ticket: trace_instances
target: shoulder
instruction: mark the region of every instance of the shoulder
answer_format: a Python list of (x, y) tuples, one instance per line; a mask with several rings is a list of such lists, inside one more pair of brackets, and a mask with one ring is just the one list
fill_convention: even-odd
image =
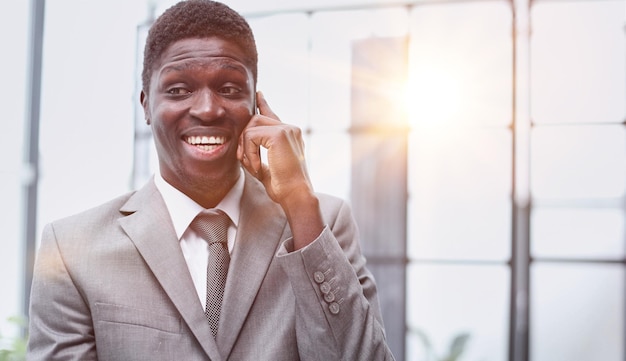
[[(262, 183), (247, 171), (245, 171), (246, 182), (244, 187), (243, 200), (242, 204), (246, 206), (252, 206), (259, 207), (259, 205), (263, 205), (263, 207), (267, 207), (271, 205), (279, 208), (278, 204), (271, 200), (267, 194), (265, 188)], [(343, 211), (350, 211), (349, 203), (345, 200), (339, 197), (325, 193), (319, 192), (315, 193), (319, 201), (320, 207), (324, 217), (328, 216), (332, 217)]]
[(124, 215), (120, 210), (128, 200), (137, 191), (132, 191), (117, 197), (102, 204), (73, 215), (56, 220), (50, 223), (48, 227), (52, 228), (57, 232), (81, 232), (84, 230), (101, 229), (104, 225), (111, 224)]
[[(337, 221), (344, 222), (353, 223), (352, 212), (349, 202), (339, 197), (325, 193), (319, 192), (315, 192), (319, 201), (320, 209), (325, 222), (332, 228)], [(245, 173), (246, 179), (242, 203), (242, 207), (247, 207), (263, 209), (274, 208), (279, 214), (284, 214), (282, 210), (278, 204), (273, 202), (268, 196), (262, 183), (246, 171)]]
[(320, 205), (331, 208), (345, 206), (343, 205), (347, 205), (347, 201), (339, 197), (332, 195), (324, 193), (317, 192), (316, 194), (318, 198), (320, 201)]
[(319, 200), (321, 211), (325, 221), (332, 229), (336, 222), (345, 222), (354, 223), (351, 205), (347, 200), (336, 196), (324, 193), (316, 193)]

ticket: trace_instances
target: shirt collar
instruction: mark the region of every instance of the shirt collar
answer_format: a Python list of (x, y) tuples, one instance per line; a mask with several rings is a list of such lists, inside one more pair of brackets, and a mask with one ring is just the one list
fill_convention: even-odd
[[(193, 220), (204, 208), (186, 195), (164, 180), (160, 173), (156, 172), (154, 179), (155, 184), (162, 196), (171, 218), (177, 236), (180, 241), (182, 236)], [(240, 211), (240, 201), (243, 194), (244, 184), (244, 175), (241, 169), (239, 178), (231, 189), (215, 208), (220, 210), (227, 214), (237, 229)]]

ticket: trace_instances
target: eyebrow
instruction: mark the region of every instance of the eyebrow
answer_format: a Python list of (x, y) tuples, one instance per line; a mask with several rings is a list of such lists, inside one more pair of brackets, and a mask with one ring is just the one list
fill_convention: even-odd
[[(184, 71), (198, 67), (204, 66), (205, 62), (201, 62), (195, 60), (190, 62), (177, 63), (171, 64), (166, 66), (161, 69), (161, 73), (168, 73), (174, 71)], [(241, 73), (246, 76), (248, 75), (247, 70), (243, 65), (234, 64), (232, 60), (228, 59), (216, 59), (210, 63), (217, 62), (220, 69), (233, 70)]]

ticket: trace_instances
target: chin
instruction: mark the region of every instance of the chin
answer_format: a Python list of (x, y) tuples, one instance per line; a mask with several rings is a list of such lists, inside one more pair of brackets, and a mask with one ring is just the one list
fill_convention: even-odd
[(216, 172), (214, 168), (210, 171), (191, 173), (186, 173), (182, 178), (187, 186), (198, 191), (205, 192), (219, 192), (224, 190), (224, 188), (229, 188), (233, 185), (239, 174), (239, 166), (231, 169)]

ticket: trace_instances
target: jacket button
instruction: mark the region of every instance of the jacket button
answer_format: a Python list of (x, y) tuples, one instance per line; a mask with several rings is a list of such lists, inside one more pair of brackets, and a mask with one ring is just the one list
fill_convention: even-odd
[(324, 300), (329, 303), (333, 302), (335, 300), (335, 296), (333, 292), (330, 292), (324, 295)]
[(327, 282), (325, 282), (320, 285), (320, 289), (323, 294), (327, 294), (331, 291), (331, 287), (329, 283)]
[(325, 277), (323, 273), (319, 271), (316, 271), (314, 274), (314, 279), (316, 283), (320, 284), (325, 281)]
[(335, 315), (339, 313), (340, 309), (338, 303), (334, 302), (330, 304), (329, 307), (330, 312)]

